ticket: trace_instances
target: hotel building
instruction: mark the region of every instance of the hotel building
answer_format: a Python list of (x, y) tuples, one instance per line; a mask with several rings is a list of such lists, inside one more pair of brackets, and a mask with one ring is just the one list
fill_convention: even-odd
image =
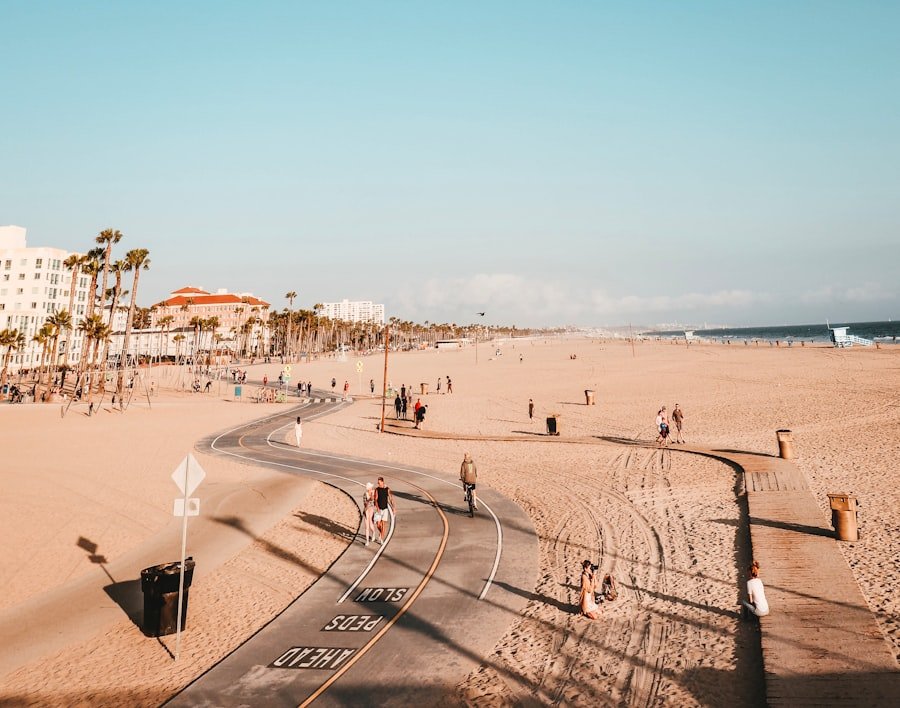
[[(18, 226), (1, 226), (0, 231), (0, 329), (17, 329), (25, 335), (25, 347), (11, 355), (9, 372), (40, 366), (42, 346), (33, 340), (49, 316), (60, 310), (68, 310), (72, 283), (72, 273), (62, 263), (74, 252), (63, 249), (48, 247), (27, 247), (26, 229)], [(65, 362), (67, 349), (71, 352), (68, 359), (70, 364), (77, 363), (81, 355), (82, 334), (76, 327), (86, 313), (90, 280), (89, 276), (79, 275), (76, 281), (72, 317), (71, 344), (64, 333), (59, 337), (58, 364)]]
[(372, 323), (382, 325), (384, 324), (385, 311), (383, 304), (374, 304), (370, 301), (349, 301), (345, 298), (342, 302), (323, 303), (322, 315), (331, 319), (339, 320), (350, 322)]

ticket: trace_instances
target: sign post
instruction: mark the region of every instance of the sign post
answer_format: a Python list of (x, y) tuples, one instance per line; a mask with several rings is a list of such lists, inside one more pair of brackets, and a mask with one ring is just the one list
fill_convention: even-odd
[(175, 661), (179, 659), (184, 583), (184, 570), (186, 551), (187, 523), (188, 516), (199, 516), (199, 498), (189, 498), (205, 477), (205, 472), (190, 452), (173, 472), (172, 477), (183, 496), (175, 499), (173, 515), (183, 517), (178, 603), (176, 625), (176, 642)]

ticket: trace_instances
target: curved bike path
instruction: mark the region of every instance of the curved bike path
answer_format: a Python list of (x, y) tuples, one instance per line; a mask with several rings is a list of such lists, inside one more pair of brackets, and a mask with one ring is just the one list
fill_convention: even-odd
[(470, 519), (458, 481), (435, 471), (304, 449), (283, 442), (298, 414), (306, 421), (329, 413), (346, 404), (311, 401), (278, 415), (245, 425), (199, 443), (199, 447), (286, 472), (316, 478), (350, 495), (360, 505), (365, 483), (382, 475), (394, 494), (397, 513), (383, 546), (375, 542), (366, 548), (363, 525), (345, 552), (319, 580), (268, 625), (165, 704), (171, 706), (234, 706), (361, 705), (403, 705), (456, 702), (456, 687), (488, 654), (527, 602), (536, 583), (539, 547), (531, 521), (517, 505), (488, 488), (479, 488), (479, 511)]

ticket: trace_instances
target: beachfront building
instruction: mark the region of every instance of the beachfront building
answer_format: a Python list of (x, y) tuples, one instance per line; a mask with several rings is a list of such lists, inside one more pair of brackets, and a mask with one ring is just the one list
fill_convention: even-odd
[(62, 310), (69, 310), (71, 300), (73, 327), (71, 332), (60, 334), (57, 341), (57, 365), (68, 361), (70, 365), (79, 362), (82, 345), (82, 334), (76, 327), (86, 314), (90, 277), (82, 275), (77, 276), (72, 299), (72, 274), (63, 263), (73, 252), (65, 249), (50, 247), (28, 247), (26, 237), (26, 229), (18, 226), (1, 226), (0, 231), (0, 329), (15, 329), (25, 335), (25, 346), (12, 354), (9, 363), (9, 372), (35, 368), (41, 364), (42, 351), (45, 355), (44, 364), (48, 365), (44, 346), (35, 339), (48, 317)]
[(321, 314), (330, 319), (356, 323), (369, 323), (383, 325), (385, 320), (384, 304), (375, 304), (370, 301), (350, 301), (345, 298), (342, 302), (323, 303)]
[[(152, 307), (151, 330), (166, 330), (171, 333), (197, 330), (200, 337), (195, 344), (205, 349), (226, 348), (237, 354), (243, 352), (250, 354), (267, 351), (268, 341), (268, 321), (270, 304), (249, 293), (232, 293), (223, 288), (211, 293), (199, 287), (189, 286), (173, 291), (170, 297)], [(215, 317), (218, 325), (210, 328), (209, 323)], [(167, 351), (173, 346), (170, 339), (166, 346)], [(201, 343), (208, 338), (209, 347)]]

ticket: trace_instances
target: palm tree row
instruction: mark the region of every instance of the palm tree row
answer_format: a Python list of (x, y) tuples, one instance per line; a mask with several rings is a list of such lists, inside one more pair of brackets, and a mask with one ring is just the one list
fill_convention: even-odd
[[(140, 271), (150, 268), (149, 250), (140, 248), (128, 251), (122, 260), (112, 260), (112, 248), (122, 240), (123, 234), (119, 230), (107, 229), (95, 237), (96, 247), (83, 254), (73, 253), (62, 262), (71, 273), (68, 309), (61, 309), (51, 313), (33, 339), (41, 346), (41, 361), (38, 371), (38, 385), (51, 389), (58, 370), (69, 371), (74, 355), (72, 344), (75, 329), (83, 334), (81, 350), (77, 363), (75, 387), (87, 391), (89, 400), (103, 385), (109, 353), (109, 343), (115, 313), (119, 305), (119, 299), (128, 292), (122, 288), (125, 272), (134, 272), (122, 351), (124, 356), (128, 351), (130, 337), (135, 318)], [(0, 331), (0, 348), (4, 348), (0, 386), (6, 383), (9, 362), (13, 354), (25, 346), (25, 336), (17, 330)], [(77, 284), (80, 276), (90, 277), (83, 316), (77, 324), (73, 315)], [(124, 385), (124, 361), (120, 360), (116, 390), (121, 397)], [(61, 341), (64, 345), (63, 361), (59, 362)], [(110, 307), (108, 316), (104, 322), (103, 308)], [(108, 288), (110, 273), (114, 279), (114, 287)]]

